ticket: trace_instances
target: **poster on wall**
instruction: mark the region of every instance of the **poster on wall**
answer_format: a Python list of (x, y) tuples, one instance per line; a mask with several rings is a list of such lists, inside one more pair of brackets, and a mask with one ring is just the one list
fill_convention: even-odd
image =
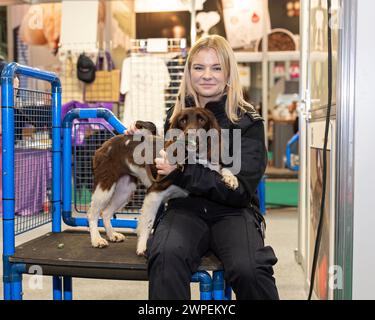
[[(328, 286), (329, 280), (329, 267), (331, 259), (330, 240), (330, 228), (331, 214), (330, 210), (331, 204), (331, 192), (330, 187), (331, 173), (330, 158), (331, 152), (327, 150), (327, 176), (326, 195), (324, 211), (323, 227), (314, 283), (314, 291), (317, 298), (321, 300), (327, 300), (329, 297), (329, 290)], [(310, 215), (309, 220), (310, 230), (309, 251), (310, 255), (309, 257), (310, 265), (312, 265), (314, 251), (317, 232), (319, 222), (323, 182), (323, 149), (317, 148), (310, 148)], [(311, 269), (310, 271), (310, 279), (311, 277)]]
[(265, 27), (267, 34), (271, 29), (270, 17), (268, 9), (264, 4), (263, 0), (244, 1), (222, 0), (226, 35), (229, 42), (233, 48), (253, 48), (256, 41), (262, 37), (264, 29)]
[(187, 11), (178, 11), (174, 12), (164, 12), (142, 13), (136, 13), (136, 39), (161, 38), (187, 38), (189, 42), (190, 34), (190, 13)]
[[(155, 38), (186, 38), (188, 43), (190, 43), (191, 15), (189, 9), (185, 9), (185, 11), (179, 10), (183, 7), (178, 7), (178, 10), (172, 11), (175, 6), (171, 6), (168, 10), (163, 10), (159, 5), (157, 12), (151, 12), (151, 10), (146, 10), (136, 11), (136, 38), (140, 39)], [(217, 34), (226, 37), (224, 24), (222, 4), (220, 1), (212, 0), (206, 0), (201, 2), (202, 5), (196, 7), (196, 32), (197, 30), (196, 40), (203, 36), (211, 34)]]

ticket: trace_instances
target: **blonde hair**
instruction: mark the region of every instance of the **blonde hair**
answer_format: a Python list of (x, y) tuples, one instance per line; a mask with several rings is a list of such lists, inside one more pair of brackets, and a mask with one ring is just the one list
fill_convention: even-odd
[(179, 112), (186, 107), (185, 102), (185, 97), (190, 96), (193, 98), (196, 106), (201, 107), (199, 103), (197, 94), (192, 86), (190, 72), (193, 59), (200, 50), (210, 48), (215, 50), (218, 56), (222, 70), (223, 70), (227, 80), (227, 84), (223, 94), (227, 95), (225, 110), (227, 115), (231, 122), (237, 122), (246, 110), (254, 110), (253, 106), (244, 100), (243, 95), (242, 87), (240, 83), (237, 62), (235, 58), (234, 53), (228, 42), (221, 36), (215, 34), (199, 39), (190, 50), (184, 69), (184, 74), (181, 82), (177, 99), (173, 111), (172, 118)]

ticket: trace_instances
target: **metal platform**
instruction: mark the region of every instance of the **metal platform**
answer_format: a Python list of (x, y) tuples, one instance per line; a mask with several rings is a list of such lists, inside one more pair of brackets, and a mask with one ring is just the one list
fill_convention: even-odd
[[(120, 280), (147, 280), (147, 262), (146, 258), (137, 256), (135, 252), (137, 239), (135, 234), (124, 233), (126, 240), (120, 243), (110, 243), (108, 247), (103, 249), (93, 248), (90, 241), (90, 236), (88, 232), (82, 231), (69, 230), (59, 233), (48, 233), (38, 238), (32, 240), (17, 247), (15, 253), (10, 259), (10, 263), (21, 263), (26, 264), (26, 270), (35, 265), (42, 267), (43, 275), (54, 275), (87, 278), (115, 279)], [(202, 259), (202, 262), (198, 270), (215, 271), (222, 270), (222, 264), (214, 255), (210, 254)]]

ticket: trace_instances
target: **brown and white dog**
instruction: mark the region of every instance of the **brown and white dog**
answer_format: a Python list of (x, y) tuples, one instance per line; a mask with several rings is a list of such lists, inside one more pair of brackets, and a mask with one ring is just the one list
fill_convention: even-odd
[[(186, 197), (188, 192), (172, 184), (172, 182), (163, 176), (158, 175), (155, 163), (149, 164), (137, 164), (134, 160), (134, 151), (144, 140), (136, 139), (131, 135), (118, 135), (105, 142), (95, 153), (93, 161), (94, 185), (91, 203), (88, 213), (89, 226), (92, 246), (100, 248), (108, 246), (108, 242), (100, 236), (98, 228), (98, 220), (101, 213), (108, 240), (112, 242), (120, 242), (126, 240), (123, 235), (114, 231), (110, 221), (115, 212), (124, 207), (129, 201), (132, 194), (136, 188), (138, 178), (147, 189), (142, 207), (137, 229), (138, 241), (136, 254), (141, 255), (145, 254), (147, 241), (153, 226), (157, 211), (161, 203), (173, 198)], [(213, 113), (203, 108), (186, 108), (172, 119), (170, 129), (180, 129), (185, 137), (190, 129), (202, 129), (206, 131), (214, 128), (220, 132), (220, 128)], [(206, 153), (207, 159), (201, 159), (203, 164), (213, 170), (218, 171), (229, 188), (234, 189), (238, 187), (237, 178), (228, 170), (210, 162), (210, 151)], [(152, 123), (137, 121), (136, 128), (152, 133), (144, 138), (152, 139), (153, 147), (153, 160), (159, 154), (156, 145), (156, 139), (162, 139), (155, 136), (156, 130)], [(175, 142), (168, 141), (161, 146), (165, 148)], [(210, 149), (210, 140), (206, 146)]]

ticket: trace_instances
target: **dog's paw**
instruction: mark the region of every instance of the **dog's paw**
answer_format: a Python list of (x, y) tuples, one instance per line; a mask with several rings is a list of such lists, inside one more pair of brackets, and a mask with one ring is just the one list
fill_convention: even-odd
[(146, 256), (146, 250), (138, 250), (137, 248), (136, 254), (139, 256), (147, 257)]
[(125, 240), (125, 236), (123, 234), (115, 232), (114, 231), (111, 237), (109, 237), (109, 241), (114, 242), (123, 242)]
[(221, 170), (222, 180), (230, 189), (234, 190), (238, 188), (239, 184), (237, 177), (232, 174), (229, 170), (224, 168), (224, 169)]
[(145, 242), (138, 242), (137, 246), (136, 253), (138, 256), (146, 256), (147, 243)]
[(102, 238), (98, 238), (92, 241), (92, 246), (96, 248), (104, 248), (108, 246), (109, 245), (108, 242), (104, 239)]

